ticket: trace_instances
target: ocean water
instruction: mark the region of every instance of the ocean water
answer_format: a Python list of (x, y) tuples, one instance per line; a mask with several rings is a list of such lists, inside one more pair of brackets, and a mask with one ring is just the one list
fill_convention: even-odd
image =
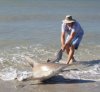
[[(45, 62), (49, 58), (55, 57), (55, 55), (60, 48), (60, 39), (61, 25), (62, 21), (65, 17), (68, 14), (72, 15), (75, 19), (79, 21), (85, 32), (84, 37), (78, 51), (75, 52), (75, 58), (76, 58), (78, 62), (84, 62), (80, 65), (77, 67), (88, 65), (90, 66), (86, 67), (87, 70), (81, 69), (83, 70), (73, 71), (73, 70), (68, 72), (68, 76), (67, 74), (65, 74), (65, 77), (71, 78), (94, 79), (94, 77), (100, 80), (100, 22), (100, 4), (99, 6), (100, 2), (99, 0), (50, 0), (0, 0), (0, 79), (6, 80), (10, 80), (15, 79), (17, 75), (19, 75), (23, 78), (29, 73), (30, 73), (30, 68), (28, 64), (24, 59), (24, 55), (27, 55), (33, 58), (36, 62), (41, 62), (39, 63)], [(63, 59), (64, 61), (66, 60), (66, 56), (64, 53)], [(26, 75), (24, 77), (20, 75)]]

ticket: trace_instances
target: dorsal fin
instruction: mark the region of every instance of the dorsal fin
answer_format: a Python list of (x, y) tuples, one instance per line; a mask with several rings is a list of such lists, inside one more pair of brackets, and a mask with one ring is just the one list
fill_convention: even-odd
[(38, 63), (33, 60), (33, 59), (28, 56), (24, 56), (26, 60), (27, 60), (31, 67), (33, 67), (38, 64)]

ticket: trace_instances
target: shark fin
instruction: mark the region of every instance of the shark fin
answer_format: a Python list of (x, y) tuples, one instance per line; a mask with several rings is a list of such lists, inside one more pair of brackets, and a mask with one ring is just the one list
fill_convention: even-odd
[(24, 56), (26, 60), (27, 60), (31, 67), (33, 67), (38, 64), (38, 63), (33, 60), (33, 59), (28, 56)]

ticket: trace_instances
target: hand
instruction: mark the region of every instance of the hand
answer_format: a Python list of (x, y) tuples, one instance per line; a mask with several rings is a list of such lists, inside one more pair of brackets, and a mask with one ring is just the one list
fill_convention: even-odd
[(65, 50), (65, 46), (64, 44), (61, 48), (64, 53)]
[(66, 48), (67, 45), (68, 47), (68, 43), (67, 43), (61, 47), (62, 51), (64, 52)]

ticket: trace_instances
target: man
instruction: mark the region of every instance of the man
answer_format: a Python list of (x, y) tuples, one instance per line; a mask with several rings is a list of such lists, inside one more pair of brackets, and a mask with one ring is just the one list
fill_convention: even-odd
[[(64, 52), (66, 49), (67, 56), (68, 54), (67, 64), (70, 64), (75, 61), (74, 57), (74, 53), (76, 49), (77, 50), (80, 43), (82, 39), (84, 32), (79, 23), (74, 19), (73, 19), (71, 15), (67, 15), (63, 21), (61, 29), (61, 47)], [(67, 38), (66, 36), (67, 33)]]

